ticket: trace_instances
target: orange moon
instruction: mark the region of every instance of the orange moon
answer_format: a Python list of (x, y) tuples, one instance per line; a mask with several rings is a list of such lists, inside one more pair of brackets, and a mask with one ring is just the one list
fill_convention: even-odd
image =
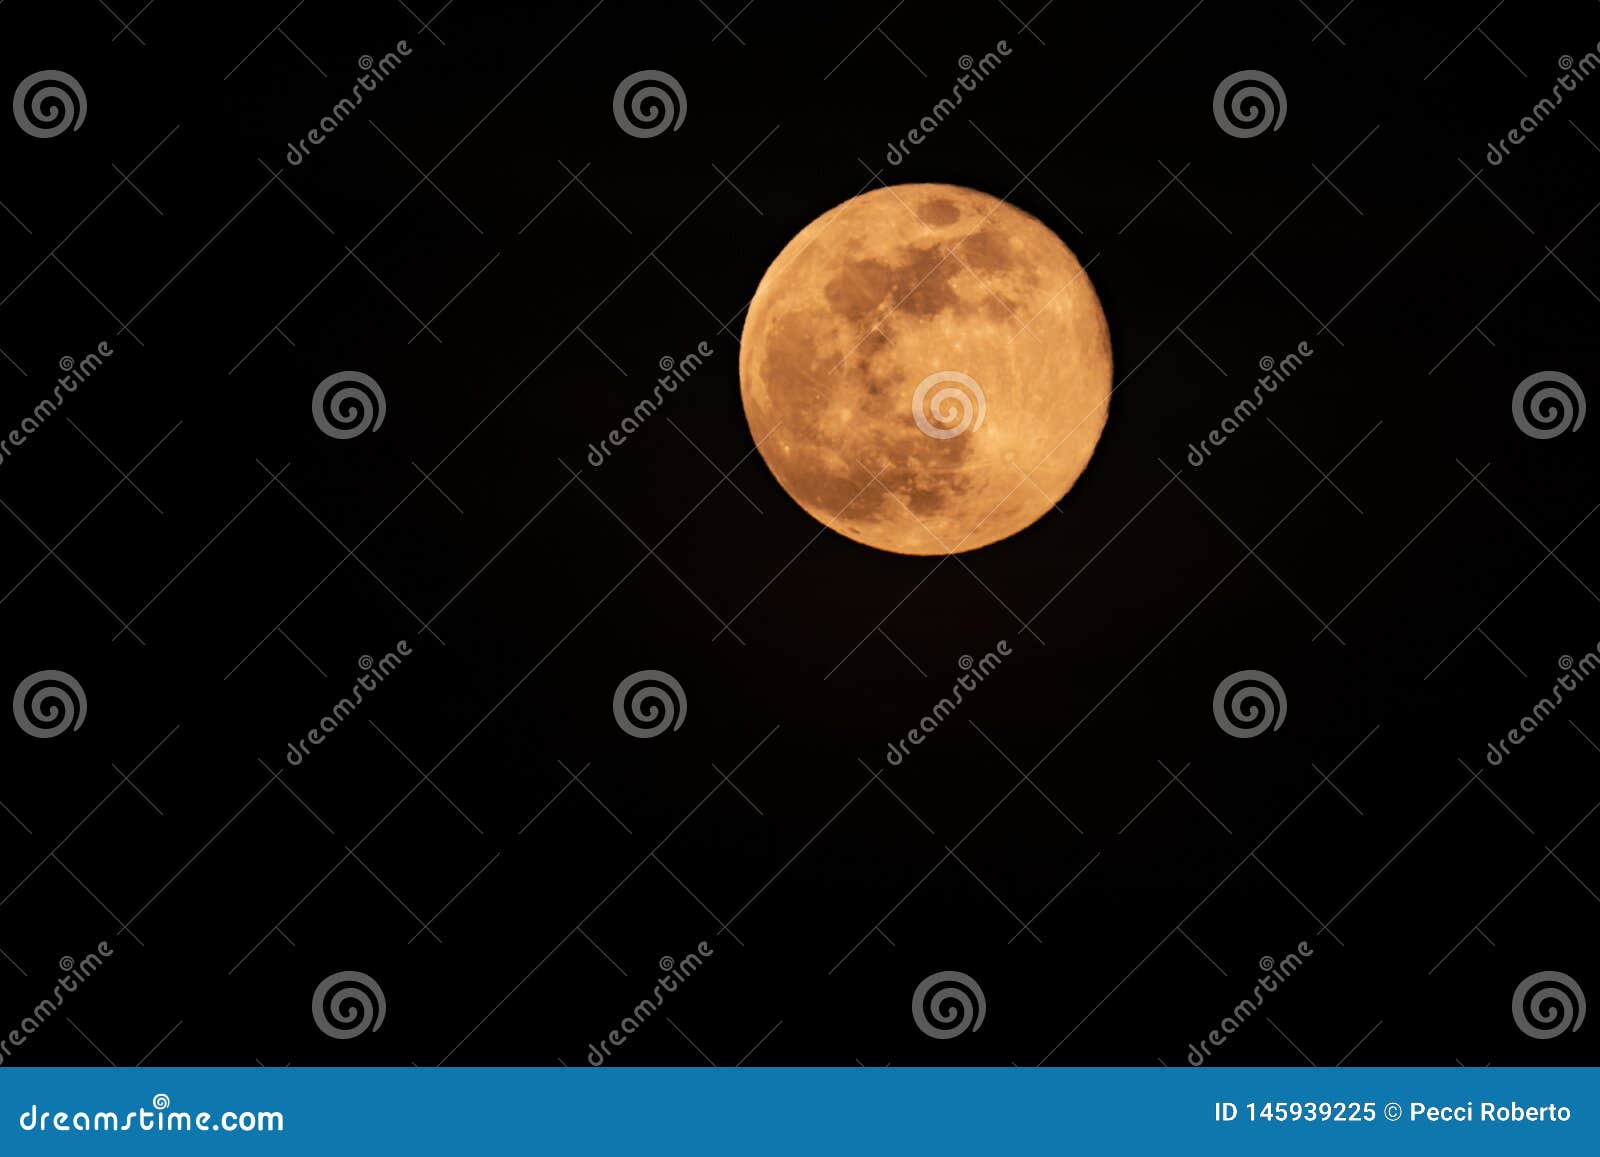
[(996, 198), (972, 189), (938, 184), (908, 184), (877, 189), (845, 202), (808, 225), (781, 252), (756, 288), (742, 333), (740, 371), (744, 412), (762, 456), (785, 491), (821, 523), (867, 546), (907, 555), (939, 555), (973, 550), (1017, 533), (1050, 512), (1086, 468), (1104, 426), (1111, 385), (1111, 351), (1105, 315), (1084, 269), (1064, 243), (1038, 219)]

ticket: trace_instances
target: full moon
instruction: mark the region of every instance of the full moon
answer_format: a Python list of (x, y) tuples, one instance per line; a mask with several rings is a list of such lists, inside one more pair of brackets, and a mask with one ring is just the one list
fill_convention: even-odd
[(907, 184), (874, 190), (845, 202), (805, 227), (778, 255), (754, 293), (742, 334), (740, 370), (744, 412), (762, 456), (785, 491), (821, 523), (867, 546), (912, 556), (971, 551), (1017, 533), (1050, 512), (1084, 471), (1104, 426), (1111, 385), (1111, 350), (1105, 317), (1085, 270), (1064, 243), (1039, 220), (1003, 201), (972, 189), (938, 184)]

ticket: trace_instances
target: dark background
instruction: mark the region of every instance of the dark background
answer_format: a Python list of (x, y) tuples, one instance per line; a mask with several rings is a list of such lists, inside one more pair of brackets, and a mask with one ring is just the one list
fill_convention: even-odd
[[(6, 1063), (576, 1064), (701, 939), (715, 955), (615, 1056), (629, 1064), (1177, 1064), (1302, 939), (1315, 955), (1222, 1049), (1218, 1064), (1594, 1064), (1596, 1025), (1543, 1042), (1519, 1032), (1508, 1005), (1525, 975), (1555, 968), (1596, 992), (1598, 687), (1585, 686), (1499, 769), (1483, 755), (1600, 636), (1595, 419), (1551, 441), (1525, 437), (1510, 415), (1516, 383), (1554, 368), (1595, 389), (1600, 80), (1590, 79), (1498, 167), (1483, 157), (1600, 37), (1595, 5), (1450, 8), (1356, 4), (976, 5), (486, 4), (196, 5), (14, 1), (0, 9), (0, 81), (61, 68), (89, 97), (81, 129), (42, 141), (0, 123), (0, 380), (9, 430), (50, 390), (57, 361), (111, 342), (108, 363), (0, 467), (3, 688), (58, 667), (85, 687), (83, 727), (46, 742), (0, 726), (0, 1031), (51, 993), (57, 961), (108, 940), (115, 957)], [(969, 184), (1037, 214), (1086, 262), (1111, 324), (1117, 385), (1098, 454), (1060, 508), (1022, 534), (954, 561), (890, 556), (824, 532), (780, 490), (752, 448), (737, 392), (742, 311), (769, 261), (807, 221), (880, 181)], [(918, 1032), (907, 1006), (920, 979), (947, 968), (971, 974), (988, 1002), (982, 1029), (942, 1042)], [(388, 1002), (382, 1029), (344, 1042), (322, 1035), (307, 1008), (319, 980), (347, 968), (374, 976)], [(308, 410), (316, 383), (345, 368), (372, 374), (388, 399), (383, 427), (343, 442), (319, 433)], [(1289, 704), (1281, 729), (1245, 742), (1220, 731), (1210, 705), (1219, 681), (1247, 667), (1272, 672)], [(615, 686), (642, 667), (672, 672), (688, 698), (683, 727), (645, 742), (612, 719)], [(623, 134), (610, 105), (624, 75), (669, 71), (688, 95), (684, 125), (650, 140)], [(1217, 83), (1242, 68), (1272, 73), (1289, 105), (1277, 131), (1237, 140), (1212, 118)], [(1305, 342), (1315, 354), (1202, 468), (1184, 457), (1251, 390), (1259, 362)], [(299, 768), (284, 751), (402, 637), (414, 654)], [(603, 467), (583, 460), (675, 360), (705, 340), (715, 353)], [(1001, 638), (1014, 654), (900, 767), (883, 752)], [(413, 53), (302, 165), (283, 156), (398, 39)], [(898, 168), (884, 154), (1000, 39), (1012, 55)]]

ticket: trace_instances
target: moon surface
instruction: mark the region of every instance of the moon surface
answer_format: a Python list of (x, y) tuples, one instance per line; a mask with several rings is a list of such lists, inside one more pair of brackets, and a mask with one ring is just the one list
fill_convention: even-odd
[(1103, 429), (1111, 385), (1111, 349), (1104, 313), (1084, 269), (1063, 242), (1040, 220), (977, 190), (941, 184), (908, 184), (877, 189), (845, 202), (808, 225), (785, 247), (760, 281), (744, 324), (740, 357), (741, 391), (748, 424), (764, 459), (786, 492), (823, 524), (867, 546), (911, 556), (970, 551), (1015, 534), (1048, 513), (1083, 473)]

